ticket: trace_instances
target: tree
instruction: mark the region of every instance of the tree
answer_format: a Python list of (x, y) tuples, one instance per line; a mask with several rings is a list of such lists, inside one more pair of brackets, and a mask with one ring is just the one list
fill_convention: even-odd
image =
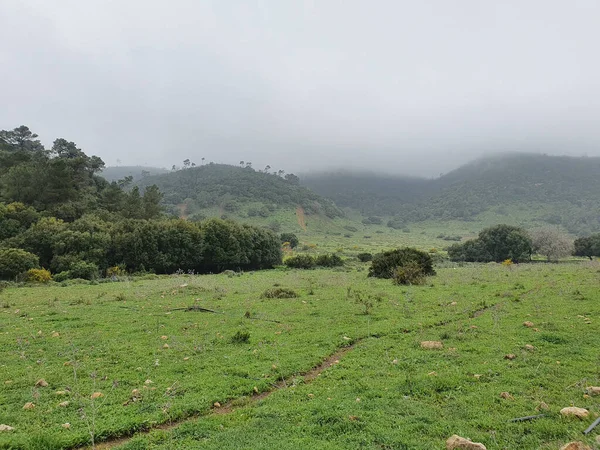
[(378, 254), (373, 257), (372, 264), (369, 270), (369, 277), (386, 278), (390, 279), (395, 276), (397, 269), (408, 265), (412, 268), (416, 265), (419, 269), (421, 276), (430, 276), (435, 274), (431, 257), (428, 253), (412, 248), (406, 247), (404, 248), (388, 251)]
[(299, 240), (297, 236), (293, 233), (283, 233), (280, 235), (280, 239), (281, 243), (285, 243), (285, 242), (289, 243), (290, 248), (295, 248), (299, 244)]
[(452, 260), (457, 260), (475, 262), (500, 262), (510, 259), (515, 262), (529, 260), (533, 251), (531, 239), (527, 233), (521, 228), (509, 225), (501, 224), (484, 229), (480, 232), (478, 238), (467, 241), (463, 244), (455, 244), (449, 247), (448, 254)]
[(11, 279), (22, 273), (26, 272), (31, 269), (39, 267), (39, 260), (37, 256), (21, 249), (13, 248), (0, 250), (0, 279)]
[(532, 247), (534, 252), (541, 255), (546, 256), (548, 261), (557, 261), (558, 259), (566, 257), (572, 254), (573, 250), (573, 241), (567, 236), (555, 229), (547, 228), (539, 228), (531, 231), (530, 234), (532, 242)]
[(23, 151), (28, 152), (43, 151), (44, 149), (40, 141), (36, 139), (38, 135), (31, 132), (27, 126), (22, 125), (22, 126), (16, 128), (11, 131), (3, 130), (0, 131), (0, 149), (4, 149), (8, 151)]
[(574, 250), (573, 254), (576, 256), (583, 256), (587, 257), (591, 260), (593, 260), (593, 257), (600, 257), (600, 233), (597, 233), (590, 236), (586, 237), (579, 238), (574, 241)]

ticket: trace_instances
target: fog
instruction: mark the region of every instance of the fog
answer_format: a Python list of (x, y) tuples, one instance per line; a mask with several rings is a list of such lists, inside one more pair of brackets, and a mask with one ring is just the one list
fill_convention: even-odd
[(1, 0), (0, 5), (0, 130), (27, 124), (48, 146), (56, 136), (74, 141), (88, 153), (100, 155), (108, 165), (141, 164), (170, 167), (188, 158), (197, 163), (251, 161), (254, 167), (302, 171), (340, 167), (432, 176), (489, 152), (521, 151), (576, 155), (600, 155), (600, 64), (598, 57), (600, 4), (597, 0), (419, 1), (387, 0), (254, 1), (132, 0)]

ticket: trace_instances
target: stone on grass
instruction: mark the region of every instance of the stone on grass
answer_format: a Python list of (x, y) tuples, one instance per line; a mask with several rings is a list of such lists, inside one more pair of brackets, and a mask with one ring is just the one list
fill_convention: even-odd
[(23, 409), (27, 410), (31, 410), (35, 408), (35, 404), (31, 402), (27, 402), (23, 407)]
[(534, 346), (530, 344), (526, 344), (524, 347), (525, 350), (530, 351), (534, 351), (535, 349), (535, 347)]
[(588, 417), (589, 413), (590, 412), (586, 409), (577, 407), (567, 407), (560, 410), (561, 415), (566, 417), (571, 416), (577, 417), (581, 419), (584, 418)]
[(35, 383), (35, 387), (47, 387), (48, 385), (48, 384), (44, 379), (40, 379)]
[(90, 398), (93, 400), (94, 399), (96, 399), (104, 396), (104, 394), (100, 392), (94, 392), (91, 396)]
[(67, 407), (69, 405), (69, 401), (65, 401), (58, 404), (60, 405), (58, 406), (63, 407)]
[(580, 441), (576, 441), (565, 444), (560, 450), (593, 450), (589, 446)]
[(510, 360), (514, 360), (516, 357), (516, 355), (514, 354), (508, 354), (504, 356), (504, 359)]
[(428, 349), (443, 349), (443, 343), (439, 341), (422, 341), (420, 344), (421, 348)]
[(71, 428), (71, 424), (69, 423), (65, 423), (60, 426), (63, 426), (61, 427), (65, 429), (69, 429)]
[(508, 392), (502, 392), (500, 395), (501, 398), (509, 400), (514, 400), (514, 397)]
[(8, 425), (2, 424), (0, 424), (0, 432), (7, 432), (14, 431), (14, 428)]
[(549, 408), (548, 404), (543, 401), (537, 406), (536, 410), (549, 410)]
[(446, 450), (453, 450), (458, 449), (463, 450), (486, 450), (486, 448), (483, 444), (479, 443), (472, 442), (471, 440), (461, 437), (457, 435), (452, 435), (446, 442)]
[(596, 386), (591, 386), (587, 388), (587, 392), (588, 394), (593, 396), (596, 395), (600, 395), (600, 387)]
[(524, 326), (529, 328), (534, 327), (534, 323), (530, 321), (525, 321), (523, 324)]

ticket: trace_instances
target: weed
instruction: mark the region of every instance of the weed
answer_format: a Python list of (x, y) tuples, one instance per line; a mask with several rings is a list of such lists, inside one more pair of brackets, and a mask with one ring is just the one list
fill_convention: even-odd
[(230, 342), (234, 344), (242, 344), (249, 343), (250, 341), (250, 333), (246, 331), (238, 331), (231, 337)]
[(286, 288), (271, 288), (263, 292), (260, 297), (263, 298), (277, 298), (281, 299), (292, 298), (297, 298), (298, 294), (294, 290)]

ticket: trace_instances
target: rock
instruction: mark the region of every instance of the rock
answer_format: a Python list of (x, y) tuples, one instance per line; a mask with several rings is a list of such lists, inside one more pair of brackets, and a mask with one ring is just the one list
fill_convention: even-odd
[(530, 351), (534, 351), (535, 349), (535, 347), (534, 346), (530, 344), (526, 344), (524, 347), (525, 350)]
[(516, 355), (514, 354), (508, 354), (504, 356), (504, 359), (510, 360), (514, 360), (516, 357)]
[(153, 383), (153, 381), (149, 379), (147, 379), (144, 383), (145, 385), (149, 385)]
[(443, 349), (443, 343), (439, 341), (422, 341), (420, 344), (421, 348), (428, 349)]
[(548, 404), (542, 401), (538, 406), (536, 409), (537, 410), (549, 410), (549, 408)]
[(523, 324), (524, 326), (529, 328), (534, 327), (534, 323), (530, 321), (525, 321)]
[(563, 445), (560, 450), (592, 450), (591, 447), (587, 446), (587, 445), (580, 441), (576, 441)]
[(35, 383), (35, 387), (47, 387), (48, 385), (48, 384), (44, 379), (40, 379)]
[(592, 396), (596, 395), (600, 395), (600, 387), (595, 386), (591, 386), (587, 388), (587, 393)]
[(90, 398), (93, 400), (94, 399), (96, 399), (104, 396), (104, 394), (100, 392), (94, 392), (91, 396)]
[(587, 409), (575, 407), (567, 407), (560, 410), (561, 415), (566, 416), (564, 417), (570, 416), (574, 416), (580, 418), (580, 419), (588, 417), (589, 413)]
[(218, 402), (216, 402), (212, 405), (216, 408), (220, 408), (221, 406), (222, 405)]
[(164, 335), (160, 337), (160, 339), (165, 340), (169, 339), (168, 338), (168, 336)]
[(60, 426), (65, 429), (69, 429), (71, 428), (71, 424), (69, 423), (65, 423)]
[(501, 398), (510, 400), (514, 400), (514, 398), (510, 393), (506, 392), (502, 392), (500, 395)]
[(169, 345), (165, 343), (163, 346), (164, 349), (169, 349)]
[(9, 432), (14, 430), (14, 428), (10, 426), (4, 424), (0, 424), (0, 432)]
[(69, 401), (64, 401), (58, 404), (60, 405), (58, 406), (63, 407), (67, 407), (69, 405)]
[(138, 397), (142, 394), (141, 393), (139, 389), (133, 389), (131, 393), (132, 396), (134, 397)]
[(67, 391), (59, 390), (55, 392), (56, 395), (61, 396), (66, 395), (67, 393)]
[(27, 402), (23, 407), (24, 410), (31, 410), (35, 408), (35, 404), (31, 402)]
[(53, 332), (51, 336), (57, 338), (55, 337), (60, 337), (60, 334), (57, 332)]
[(457, 435), (452, 435), (446, 442), (446, 449), (449, 450), (459, 449), (470, 450), (486, 450), (486, 448), (483, 444), (479, 443), (475, 443), (468, 439), (461, 437)]

